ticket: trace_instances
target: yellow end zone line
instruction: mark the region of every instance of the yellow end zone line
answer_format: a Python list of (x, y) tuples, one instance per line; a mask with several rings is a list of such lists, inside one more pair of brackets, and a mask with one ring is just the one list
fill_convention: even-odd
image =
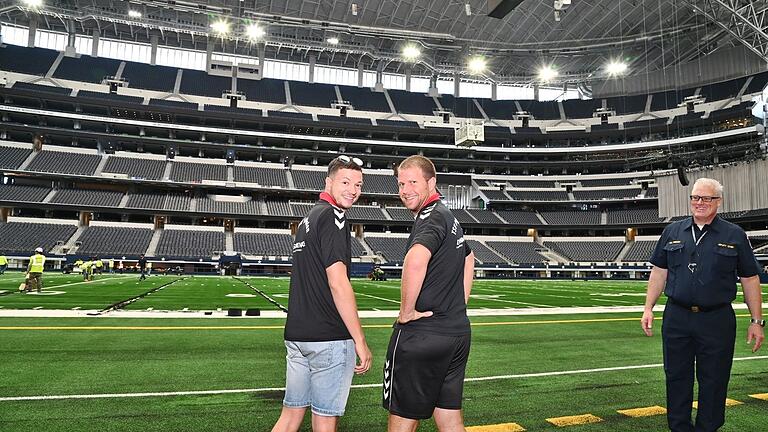
[[(284, 329), (283, 325), (265, 325), (263, 326), (0, 326), (0, 331), (7, 330), (24, 330), (28, 331), (33, 330), (97, 330), (269, 330)], [(629, 318), (608, 318), (565, 320), (512, 321), (471, 323), (472, 327), (489, 326), (527, 325), (554, 324), (591, 323), (626, 321), (639, 321), (639, 317), (631, 317)], [(371, 325), (363, 325), (364, 328), (391, 328), (392, 324), (373, 324)], [(748, 314), (740, 314), (736, 317), (746, 317), (751, 316)]]

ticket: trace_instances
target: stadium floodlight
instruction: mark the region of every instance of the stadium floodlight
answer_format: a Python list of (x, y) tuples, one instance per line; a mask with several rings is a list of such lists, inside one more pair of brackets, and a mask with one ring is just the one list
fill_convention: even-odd
[(606, 71), (609, 75), (614, 76), (620, 75), (624, 74), (627, 70), (628, 66), (625, 62), (621, 61), (613, 60), (606, 65)]
[(229, 32), (229, 24), (227, 21), (223, 20), (218, 20), (210, 25), (210, 28), (216, 33), (223, 35)]
[(421, 53), (419, 49), (414, 45), (406, 45), (402, 50), (402, 57), (407, 61), (415, 61), (419, 57)]
[(548, 82), (552, 80), (558, 76), (558, 72), (550, 65), (545, 65), (539, 69), (538, 74), (539, 80), (543, 82)]
[(326, 39), (326, 41), (327, 43), (333, 45), (338, 45), (339, 41), (340, 42), (338, 38), (336, 37), (330, 37)]
[(42, 7), (44, 1), (40, 0), (23, 0), (24, 4), (29, 7), (32, 8), (38, 8)]
[(468, 68), (470, 73), (476, 75), (481, 74), (486, 71), (487, 63), (485, 58), (481, 56), (476, 56), (471, 58), (470, 57), (468, 64)]
[(138, 11), (134, 10), (129, 10), (128, 12), (128, 16), (132, 18), (140, 18), (142, 17), (142, 13)]
[(256, 24), (250, 24), (246, 29), (246, 34), (248, 38), (253, 41), (261, 38), (266, 35), (266, 31), (260, 26)]

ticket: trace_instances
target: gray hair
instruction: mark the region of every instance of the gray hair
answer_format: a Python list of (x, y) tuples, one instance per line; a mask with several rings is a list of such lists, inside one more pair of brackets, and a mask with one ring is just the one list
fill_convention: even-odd
[(694, 189), (697, 185), (708, 186), (712, 188), (717, 196), (722, 197), (723, 195), (723, 188), (722, 184), (718, 181), (714, 179), (710, 178), (698, 178), (693, 185)]

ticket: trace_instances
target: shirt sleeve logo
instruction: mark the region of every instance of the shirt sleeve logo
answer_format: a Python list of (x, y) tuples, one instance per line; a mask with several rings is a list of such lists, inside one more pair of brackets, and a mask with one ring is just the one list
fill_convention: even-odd
[(340, 230), (344, 228), (345, 224), (345, 212), (342, 210), (336, 210), (335, 207), (333, 211), (334, 213), (335, 218), (334, 222), (338, 229)]
[(428, 207), (424, 209), (423, 209), (419, 215), (419, 218), (423, 220), (430, 216), (435, 207), (435, 205), (432, 205)]

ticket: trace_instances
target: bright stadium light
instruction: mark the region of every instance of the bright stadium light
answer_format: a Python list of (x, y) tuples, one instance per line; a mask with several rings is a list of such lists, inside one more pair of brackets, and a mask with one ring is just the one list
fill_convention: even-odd
[(42, 7), (43, 3), (43, 1), (41, 0), (24, 0), (24, 2), (28, 7), (33, 8), (38, 8)]
[(330, 37), (326, 39), (326, 41), (327, 43), (333, 45), (338, 45), (340, 41), (339, 40), (337, 37)]
[(487, 65), (486, 59), (480, 56), (477, 56), (469, 59), (468, 66), (469, 72), (474, 75), (481, 74), (486, 71)]
[(421, 53), (420, 51), (416, 46), (412, 45), (406, 45), (402, 50), (402, 57), (407, 61), (414, 61), (419, 57)]
[(229, 24), (227, 21), (223, 20), (219, 20), (211, 24), (210, 27), (214, 32), (223, 35), (229, 32)]
[(628, 66), (625, 62), (613, 60), (606, 65), (606, 71), (609, 75), (613, 76), (622, 75), (628, 70)]
[(128, 12), (128, 16), (132, 18), (140, 18), (142, 17), (142, 13), (138, 11), (134, 10), (129, 10)]
[(548, 65), (547, 65), (540, 68), (538, 72), (538, 76), (540, 81), (544, 82), (548, 82), (552, 80), (559, 75), (555, 69)]
[(266, 32), (263, 28), (256, 24), (250, 24), (246, 29), (246, 34), (249, 40), (256, 40), (261, 38), (265, 36)]

